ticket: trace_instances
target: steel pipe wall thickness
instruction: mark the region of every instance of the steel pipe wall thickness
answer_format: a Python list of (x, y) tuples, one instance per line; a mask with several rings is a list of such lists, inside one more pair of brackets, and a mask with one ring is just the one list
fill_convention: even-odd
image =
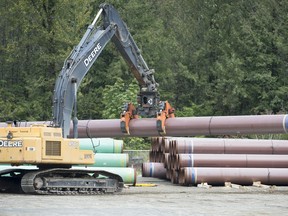
[(206, 183), (214, 185), (224, 185), (225, 182), (230, 182), (243, 185), (252, 185), (254, 182), (259, 181), (263, 184), (276, 185), (283, 185), (288, 186), (288, 168), (181, 168), (179, 175), (179, 184), (184, 185), (195, 185), (201, 183)]
[[(287, 115), (252, 115), (250, 116), (223, 116), (201, 117), (180, 117), (167, 119), (165, 124), (167, 136), (184, 136), (207, 135), (224, 135), (247, 134), (285, 133), (287, 133), (288, 123)], [(104, 137), (122, 137), (127, 136), (122, 133), (120, 127), (120, 119), (112, 119), (110, 120), (79, 120), (78, 127), (78, 132), (79, 138)], [(144, 119), (135, 119), (131, 120), (129, 125), (130, 129), (130, 136), (135, 137), (140, 137), (159, 136), (156, 126), (156, 118)], [(17, 125), (21, 126), (27, 126), (31, 125), (31, 121)], [(1, 128), (7, 125), (2, 123), (0, 124)], [(40, 123), (50, 124), (50, 122), (37, 122)], [(72, 134), (72, 124), (71, 126), (70, 134)]]

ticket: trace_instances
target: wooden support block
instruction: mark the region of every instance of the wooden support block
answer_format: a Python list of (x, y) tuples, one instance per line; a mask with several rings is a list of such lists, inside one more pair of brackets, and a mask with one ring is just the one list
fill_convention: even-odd
[(197, 187), (202, 188), (206, 188), (207, 189), (212, 187), (212, 185), (209, 185), (209, 184), (205, 182), (205, 183), (198, 184)]
[(225, 182), (225, 187), (231, 187), (231, 182)]
[(260, 187), (266, 189), (273, 189), (277, 187), (274, 185), (267, 185), (263, 184), (259, 181), (255, 181), (257, 182), (253, 182), (253, 186), (256, 187)]
[(225, 187), (229, 187), (237, 189), (243, 188), (243, 186), (242, 185), (234, 184), (230, 182), (225, 182)]
[(260, 181), (256, 181), (255, 183), (254, 181), (252, 186), (256, 187), (260, 187), (261, 186), (261, 182)]

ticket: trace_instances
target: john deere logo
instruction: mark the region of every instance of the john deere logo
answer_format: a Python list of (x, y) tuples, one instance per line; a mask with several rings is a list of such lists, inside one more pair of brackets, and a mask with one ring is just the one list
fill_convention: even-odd
[(14, 141), (10, 140), (0, 140), (0, 148), (3, 147), (21, 147), (23, 146), (23, 142), (20, 140), (12, 140)]

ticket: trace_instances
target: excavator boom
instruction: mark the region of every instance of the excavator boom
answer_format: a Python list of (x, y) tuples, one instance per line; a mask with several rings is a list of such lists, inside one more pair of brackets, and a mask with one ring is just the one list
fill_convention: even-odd
[[(159, 104), (160, 100), (157, 88), (158, 84), (155, 82), (153, 69), (149, 69), (141, 53), (129, 31), (124, 21), (121, 19), (119, 14), (112, 5), (106, 4), (101, 4), (100, 9), (91, 25), (89, 27), (78, 45), (74, 49), (65, 61), (62, 69), (55, 85), (53, 101), (53, 126), (62, 128), (64, 137), (69, 136), (69, 131), (72, 113), (74, 108), (74, 116), (73, 120), (74, 128), (74, 137), (77, 137), (77, 90), (82, 80), (107, 44), (110, 40), (114, 43), (121, 54), (126, 61), (133, 74), (139, 83), (140, 91), (138, 96), (139, 100), (136, 110), (139, 115), (146, 117), (156, 117), (159, 109)], [(96, 26), (98, 20), (102, 15), (102, 25)]]

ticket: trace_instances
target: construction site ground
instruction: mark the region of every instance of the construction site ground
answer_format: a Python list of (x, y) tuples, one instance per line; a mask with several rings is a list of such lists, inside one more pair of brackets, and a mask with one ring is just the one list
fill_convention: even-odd
[[(249, 186), (237, 188), (238, 187), (213, 187), (209, 188), (203, 187), (186, 187), (173, 184), (168, 181), (151, 178), (138, 177), (138, 182), (139, 186), (135, 187), (131, 186), (124, 189), (121, 193), (112, 195), (107, 194), (95, 196), (58, 196), (34, 195), (0, 194), (0, 216), (15, 215), (40, 216), (62, 215), (123, 215), (127, 216), (146, 215), (171, 215), (175, 216), (186, 215), (282, 215), (288, 215), (288, 187), (281, 187), (279, 186), (270, 188)], [(152, 187), (154, 183), (156, 186)]]

